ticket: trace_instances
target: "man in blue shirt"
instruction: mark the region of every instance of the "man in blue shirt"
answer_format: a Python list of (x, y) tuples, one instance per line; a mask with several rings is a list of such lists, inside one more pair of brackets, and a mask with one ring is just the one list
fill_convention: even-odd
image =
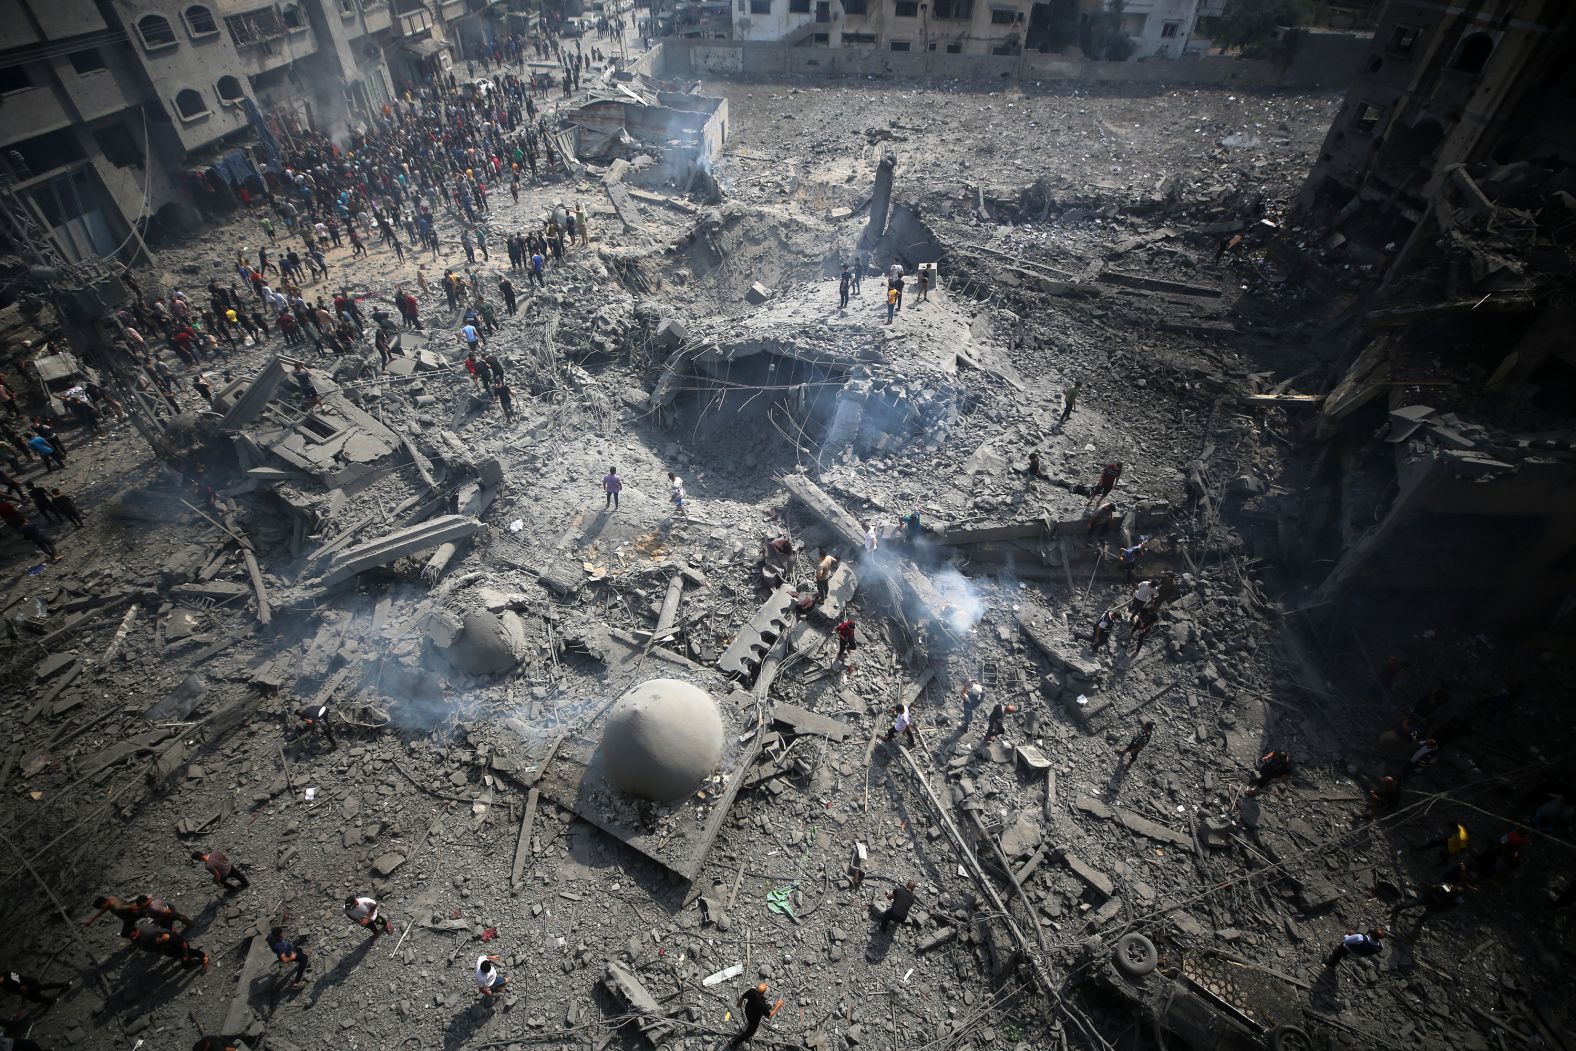
[(286, 937), (282, 927), (274, 927), (267, 936), (267, 945), (281, 963), (296, 963), (296, 968), (290, 987), (298, 989), (304, 985), (304, 974), (309, 965), (309, 957), (301, 948)]

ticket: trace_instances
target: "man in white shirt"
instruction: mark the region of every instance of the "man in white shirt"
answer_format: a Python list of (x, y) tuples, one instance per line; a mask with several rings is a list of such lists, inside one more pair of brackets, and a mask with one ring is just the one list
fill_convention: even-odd
[(380, 915), (380, 903), (369, 897), (348, 896), (345, 901), (345, 911), (347, 916), (360, 925), (371, 929), (374, 941), (383, 933), (392, 933), (393, 929), (387, 918)]
[(873, 524), (867, 524), (864, 542), (864, 546), (867, 554), (872, 554), (878, 549), (878, 534)]
[(683, 479), (672, 472), (668, 472), (668, 477), (670, 488), (670, 499), (678, 514), (687, 516), (686, 503), (687, 496), (684, 486)]
[(885, 740), (891, 742), (900, 732), (906, 736), (908, 746), (912, 748), (917, 747), (913, 729), (911, 712), (907, 705), (899, 704), (891, 709), (894, 719), (892, 726), (885, 736)]
[(498, 965), (501, 960), (500, 955), (484, 955), (478, 957), (474, 970), (474, 979), (480, 993), (485, 996), (494, 996), (507, 985), (509, 980), (502, 972)]

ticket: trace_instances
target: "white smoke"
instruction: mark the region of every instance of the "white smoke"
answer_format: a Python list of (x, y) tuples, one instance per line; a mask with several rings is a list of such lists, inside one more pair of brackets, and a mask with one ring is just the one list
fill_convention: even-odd
[(971, 632), (978, 624), (986, 612), (986, 604), (976, 587), (956, 569), (950, 567), (939, 572), (933, 579), (932, 583), (943, 599), (942, 618), (951, 632), (960, 635)]

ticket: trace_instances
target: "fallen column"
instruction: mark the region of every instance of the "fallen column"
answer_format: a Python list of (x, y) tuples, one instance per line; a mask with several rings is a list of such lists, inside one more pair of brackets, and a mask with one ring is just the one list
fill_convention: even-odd
[(343, 582), (363, 571), (385, 565), (398, 559), (465, 538), (478, 531), (482, 524), (478, 519), (462, 515), (446, 515), (396, 531), (379, 538), (335, 554), (323, 576), (317, 582), (318, 586), (326, 588)]
[[(862, 550), (865, 533), (858, 521), (818, 486), (803, 475), (790, 475), (784, 480), (789, 492), (835, 533), (848, 551)], [(941, 612), (947, 603), (924, 574), (907, 559), (895, 559), (890, 552), (885, 556), (896, 563), (896, 585), (889, 579), (884, 582), (895, 591), (894, 610), (901, 620), (908, 611), (927, 622), (941, 624)]]

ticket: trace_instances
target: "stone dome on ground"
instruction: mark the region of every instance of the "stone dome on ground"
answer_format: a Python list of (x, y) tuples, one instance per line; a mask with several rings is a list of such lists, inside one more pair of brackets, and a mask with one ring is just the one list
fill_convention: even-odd
[(675, 802), (694, 792), (719, 766), (723, 747), (723, 724), (714, 699), (704, 691), (689, 683), (673, 679), (654, 679), (633, 687), (617, 701), (607, 721), (601, 742), (607, 778), (619, 789), (637, 797), (663, 803)]

